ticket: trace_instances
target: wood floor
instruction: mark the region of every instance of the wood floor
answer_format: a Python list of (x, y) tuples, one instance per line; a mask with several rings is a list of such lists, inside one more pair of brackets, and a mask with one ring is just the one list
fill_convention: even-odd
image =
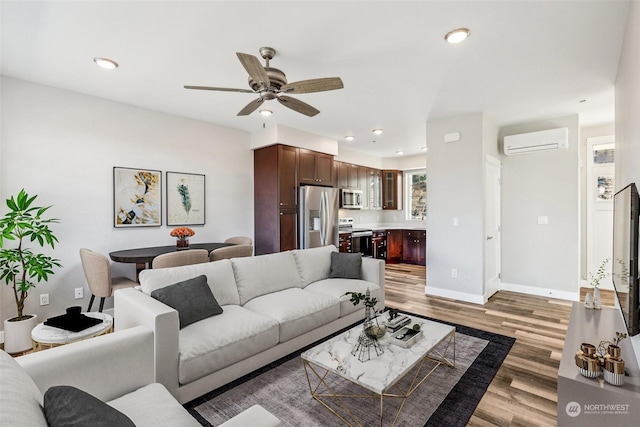
[[(385, 279), (385, 297), (387, 306), (516, 338), (514, 345), (470, 420), (468, 426), (556, 426), (557, 374), (571, 309), (572, 302), (503, 291), (497, 292), (484, 306), (436, 297), (425, 296), (425, 268), (406, 264), (387, 264)], [(613, 305), (613, 292), (603, 292), (602, 297), (604, 305)]]

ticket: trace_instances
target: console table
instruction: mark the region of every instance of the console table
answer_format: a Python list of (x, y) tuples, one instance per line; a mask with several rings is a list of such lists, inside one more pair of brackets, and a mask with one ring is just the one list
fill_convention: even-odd
[(622, 350), (622, 358), (625, 362), (625, 370), (629, 375), (625, 377), (625, 383), (621, 386), (614, 386), (605, 382), (602, 376), (595, 379), (586, 378), (579, 373), (576, 367), (574, 357), (581, 343), (591, 343), (597, 347), (600, 341), (612, 341), (616, 331), (623, 332), (626, 328), (621, 313), (617, 308), (607, 307), (600, 309), (588, 309), (581, 303), (574, 301), (558, 374), (558, 389), (557, 420), (559, 426), (578, 426), (582, 427), (595, 426), (626, 426), (636, 425), (640, 419), (640, 370), (638, 366), (638, 357), (634, 353), (630, 339), (625, 339), (619, 345)]

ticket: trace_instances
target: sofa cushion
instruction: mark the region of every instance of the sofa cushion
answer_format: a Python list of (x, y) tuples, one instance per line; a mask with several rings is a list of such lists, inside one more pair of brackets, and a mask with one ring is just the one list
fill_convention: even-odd
[(243, 305), (255, 297), (290, 288), (301, 288), (301, 283), (294, 256), (291, 251), (283, 252), (252, 257), (238, 258), (231, 259), (232, 265), (240, 299), (240, 305)]
[(216, 262), (212, 262), (160, 269), (146, 269), (140, 272), (139, 278), (142, 291), (147, 294), (150, 295), (153, 290), (174, 284), (203, 274), (207, 276), (207, 282), (215, 298), (220, 305), (240, 304), (232, 266), (230, 260), (221, 260)]
[[(307, 291), (319, 293), (340, 299), (340, 317), (343, 317), (358, 310), (363, 309), (364, 305), (361, 303), (357, 306), (353, 305), (350, 300), (350, 296), (346, 295), (346, 292), (359, 292), (364, 294), (369, 288), (371, 298), (375, 298), (380, 302), (384, 301), (380, 286), (369, 281), (353, 279), (326, 279), (311, 284), (304, 289)], [(377, 309), (380, 310), (384, 308), (383, 303), (379, 303)]]
[(348, 253), (332, 252), (330, 260), (330, 269), (329, 278), (336, 278), (357, 279), (361, 279), (362, 254), (356, 253)]
[(246, 309), (237, 305), (223, 306), (224, 314), (204, 319), (180, 330), (179, 341), (179, 383), (185, 384), (261, 352), (274, 346), (278, 343), (279, 333), (277, 321), (273, 318)]
[(47, 422), (50, 427), (68, 427), (81, 426), (110, 427), (114, 426), (129, 427), (136, 427), (132, 420), (124, 414), (90, 394), (71, 386), (60, 385), (51, 387), (44, 393), (44, 406)]
[(10, 426), (40, 426), (47, 427), (47, 422), (41, 404), (43, 400), (42, 394), (32, 379), (16, 361), (8, 354), (0, 349), (0, 379), (1, 383), (0, 388), (1, 420), (0, 424)]
[(316, 281), (328, 278), (331, 264), (331, 252), (337, 252), (337, 248), (331, 245), (321, 247), (306, 249), (298, 249), (292, 251), (295, 259), (302, 286), (303, 288)]
[(193, 323), (208, 317), (221, 314), (223, 310), (214, 297), (210, 288), (207, 283), (207, 278), (203, 275), (152, 291), (151, 296), (178, 311), (180, 324), (181, 329)]
[(311, 292), (297, 288), (291, 288), (285, 290), (260, 296), (248, 302), (244, 307), (248, 309), (274, 318), (278, 321), (280, 330), (280, 342), (284, 342), (324, 325), (340, 317), (340, 299), (323, 294)]
[(135, 423), (136, 427), (156, 427), (161, 426), (184, 427), (195, 427), (200, 425), (178, 402), (168, 391), (164, 386), (158, 383), (153, 383), (125, 395), (107, 403), (113, 407), (126, 415)]

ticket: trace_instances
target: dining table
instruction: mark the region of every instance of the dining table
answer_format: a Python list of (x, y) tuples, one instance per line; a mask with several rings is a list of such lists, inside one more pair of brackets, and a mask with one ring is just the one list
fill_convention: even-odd
[[(113, 262), (130, 263), (136, 263), (136, 281), (138, 281), (138, 274), (143, 270), (151, 267), (153, 259), (159, 255), (177, 251), (176, 245), (145, 247), (113, 251), (108, 254)], [(209, 252), (219, 248), (234, 245), (230, 243), (213, 242), (209, 243), (193, 243), (189, 245), (189, 249), (183, 249), (181, 250), (200, 249), (205, 249)]]

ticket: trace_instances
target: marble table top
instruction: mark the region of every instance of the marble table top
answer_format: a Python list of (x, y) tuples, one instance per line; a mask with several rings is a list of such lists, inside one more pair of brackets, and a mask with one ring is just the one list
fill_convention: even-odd
[(382, 394), (386, 392), (407, 373), (413, 368), (448, 336), (455, 332), (455, 327), (421, 318), (409, 316), (414, 324), (420, 324), (423, 332), (421, 337), (412, 345), (406, 348), (390, 343), (392, 333), (388, 332), (385, 336), (378, 340), (385, 353), (376, 356), (375, 350), (371, 350), (371, 359), (364, 362), (358, 361), (358, 353), (354, 356), (351, 352), (356, 344), (359, 336), (362, 331), (362, 324), (357, 325), (349, 330), (318, 345), (302, 353), (302, 359), (336, 374), (378, 394)]
[(78, 332), (74, 332), (46, 325), (43, 323), (38, 324), (31, 332), (32, 339), (37, 342), (44, 344), (64, 344), (98, 335), (110, 329), (113, 324), (113, 318), (109, 314), (98, 312), (83, 312), (86, 316), (102, 319), (102, 323), (100, 323), (84, 330)]

